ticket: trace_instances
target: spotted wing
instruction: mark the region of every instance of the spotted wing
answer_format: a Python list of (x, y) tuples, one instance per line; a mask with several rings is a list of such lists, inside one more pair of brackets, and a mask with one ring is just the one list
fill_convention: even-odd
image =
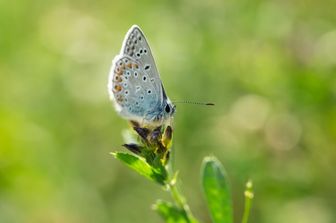
[(162, 84), (153, 56), (148, 43), (143, 33), (139, 27), (134, 24), (129, 30), (126, 35), (123, 44), (120, 55), (127, 55), (132, 58), (139, 63), (140, 66), (144, 68), (144, 72), (148, 75), (148, 77), (154, 79), (154, 88), (160, 93), (160, 97), (161, 103), (165, 96), (164, 90)]
[(118, 55), (113, 61), (112, 67), (110, 72), (108, 88), (111, 99), (114, 101), (117, 111), (124, 117), (128, 119), (140, 122), (145, 121), (149, 121), (154, 117), (147, 116), (153, 113), (153, 111), (159, 107), (161, 103), (161, 97), (158, 91), (155, 87), (155, 79), (147, 74), (138, 61), (126, 55), (122, 56)]

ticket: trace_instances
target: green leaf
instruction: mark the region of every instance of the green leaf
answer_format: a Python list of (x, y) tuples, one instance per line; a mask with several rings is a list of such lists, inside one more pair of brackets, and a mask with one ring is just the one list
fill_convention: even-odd
[(233, 223), (231, 194), (229, 188), (226, 175), (223, 167), (219, 161), (214, 157), (205, 157), (203, 161), (202, 170), (202, 182), (203, 188), (207, 203), (212, 219), (213, 223)]
[(131, 168), (132, 169), (149, 179), (154, 181), (162, 185), (165, 185), (166, 177), (167, 179), (167, 173), (165, 169), (163, 168), (155, 168), (151, 166), (142, 158), (131, 154), (119, 152), (114, 152), (116, 153), (111, 153), (115, 158), (121, 161)]
[(188, 219), (188, 218), (185, 212), (172, 204), (172, 203), (160, 200), (158, 200), (156, 204), (154, 206), (154, 210), (156, 210), (165, 221), (167, 223), (191, 223), (192, 221)]

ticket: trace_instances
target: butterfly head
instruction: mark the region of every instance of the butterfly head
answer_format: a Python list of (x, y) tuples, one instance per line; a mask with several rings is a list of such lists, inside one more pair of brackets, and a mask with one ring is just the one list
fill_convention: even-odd
[(165, 104), (164, 107), (163, 111), (164, 117), (164, 119), (168, 119), (172, 117), (175, 113), (176, 109), (176, 106), (168, 99)]

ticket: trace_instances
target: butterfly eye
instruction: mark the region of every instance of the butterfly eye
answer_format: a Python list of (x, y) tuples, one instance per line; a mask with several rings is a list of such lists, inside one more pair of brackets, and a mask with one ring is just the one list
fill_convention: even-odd
[(171, 109), (168, 103), (165, 107), (165, 111), (166, 113), (170, 113)]

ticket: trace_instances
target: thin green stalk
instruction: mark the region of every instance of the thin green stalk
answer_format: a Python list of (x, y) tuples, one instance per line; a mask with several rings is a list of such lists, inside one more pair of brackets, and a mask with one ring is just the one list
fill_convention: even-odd
[(174, 169), (175, 159), (175, 152), (173, 144), (170, 149), (171, 155), (170, 157), (170, 161), (167, 169), (170, 176), (174, 176), (172, 177), (167, 177), (171, 180), (167, 183), (167, 188), (170, 193), (172, 198), (174, 201), (176, 206), (183, 211), (188, 220), (189, 223), (198, 223), (197, 219), (194, 217), (184, 197), (180, 192), (177, 187), (176, 183), (178, 174), (178, 170), (177, 173)]
[(251, 208), (252, 202), (252, 198), (253, 200), (254, 195), (252, 187), (252, 181), (248, 181), (246, 185), (246, 189), (244, 193), (245, 197), (245, 204), (243, 216), (242, 221), (242, 223), (247, 223), (248, 221), (249, 216)]
[(182, 195), (178, 190), (176, 184), (176, 183), (174, 180), (168, 184), (168, 189), (175, 203), (180, 209), (184, 211), (188, 219), (189, 221), (190, 219), (190, 223), (196, 223), (198, 222), (191, 212), (191, 211), (188, 205), (185, 200), (185, 199)]

